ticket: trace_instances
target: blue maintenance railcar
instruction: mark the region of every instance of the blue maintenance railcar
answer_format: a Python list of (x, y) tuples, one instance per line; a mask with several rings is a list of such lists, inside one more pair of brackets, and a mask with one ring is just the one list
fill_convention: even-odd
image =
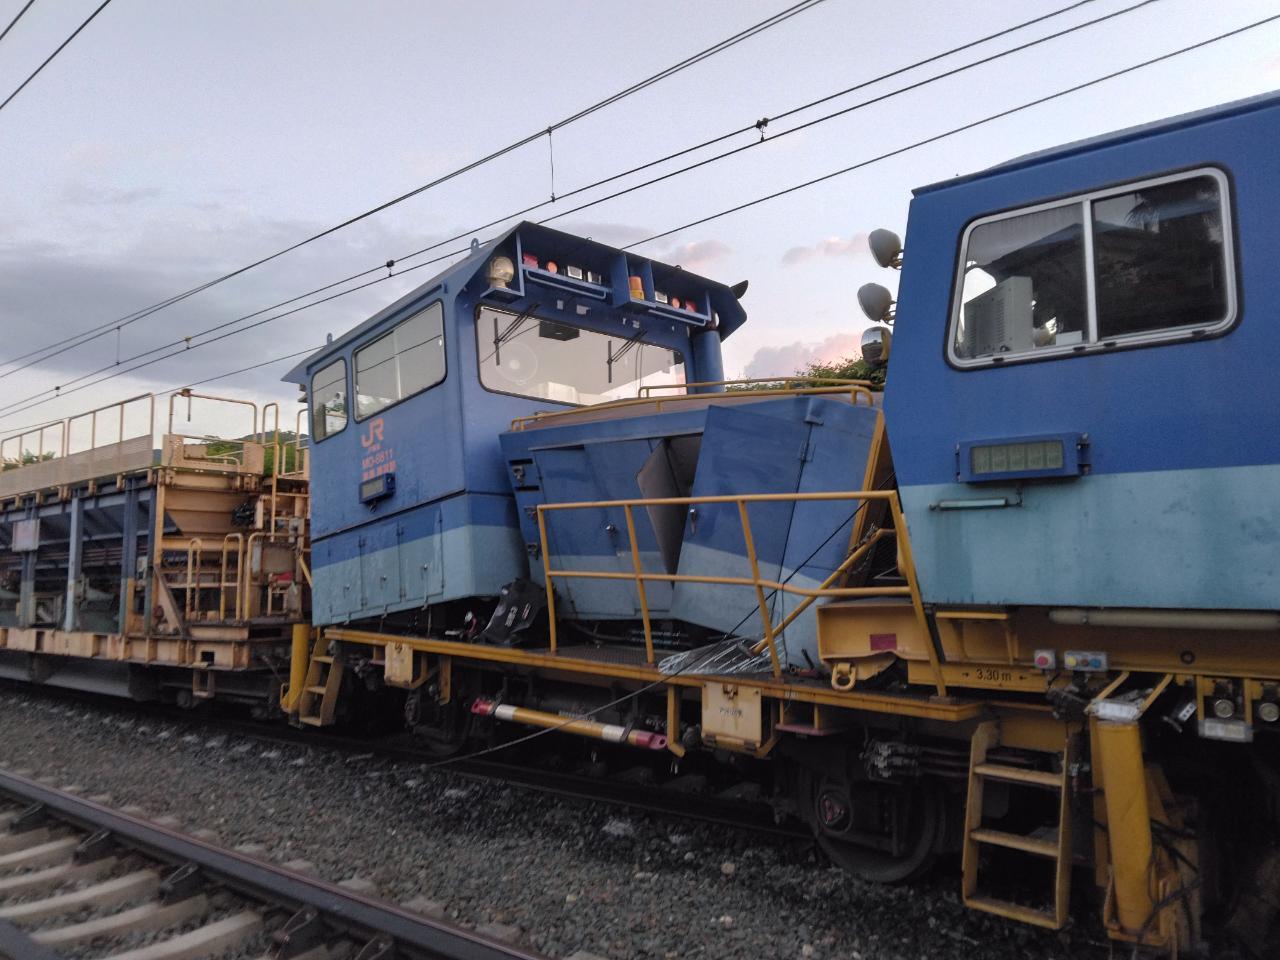
[(912, 206), (885, 412), (925, 600), (942, 604), (1239, 611), (1275, 609), (1280, 589), (1280, 420), (1274, 400), (1280, 340), (1275, 331), (1276, 275), (1267, 263), (1278, 243), (1272, 198), (1280, 173), (1275, 141), (1280, 103), (1265, 97), (1041, 153), (917, 191)]
[[(868, 881), (903, 882), (958, 852), (966, 906), (1054, 930), (1069, 924), (1073, 885), (1092, 879), (1110, 938), (1177, 954), (1199, 945), (1202, 915), (1271, 956), (1280, 887), (1280, 422), (1275, 391), (1280, 95), (1273, 94), (1047, 151), (916, 191), (905, 243), (881, 230), (871, 236), (878, 261), (902, 269), (896, 310), (888, 290), (869, 285), (858, 296), (874, 321), (863, 356), (887, 381), (725, 381), (720, 344), (745, 323), (744, 291), (632, 253), (526, 222), (512, 228), (305, 360), (290, 375), (309, 398), (310, 445), (282, 439), (276, 417), (254, 408), (252, 436), (234, 442), (183, 436), (174, 416), (200, 397), (175, 394), (161, 452), (144, 429), (84, 451), (68, 441), (81, 418), (1, 441), (0, 674), (85, 686), (108, 677), (132, 693), (194, 704), (220, 695), (282, 706), (299, 723), (321, 726), (391, 713), (441, 753), (500, 744), (514, 724), (581, 735), (593, 768), (615, 758), (629, 773), (648, 750), (648, 773), (741, 795), (748, 774), (777, 808), (800, 816), (831, 860)], [(47, 463), (48, 428), (63, 431)], [(278, 683), (287, 642), (291, 677)]]

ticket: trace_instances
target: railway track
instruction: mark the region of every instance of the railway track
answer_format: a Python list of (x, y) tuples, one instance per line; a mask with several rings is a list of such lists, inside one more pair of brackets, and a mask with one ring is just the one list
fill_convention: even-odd
[(201, 958), (274, 958), (292, 960), (539, 960), (540, 955), (218, 846), (7, 772), (0, 771), (0, 958), (7, 960), (197, 960)]

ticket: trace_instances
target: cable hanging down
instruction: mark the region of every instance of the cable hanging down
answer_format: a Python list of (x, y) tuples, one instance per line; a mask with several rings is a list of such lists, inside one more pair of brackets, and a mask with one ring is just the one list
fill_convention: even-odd
[[(185, 338), (162, 344), (128, 358), (126, 362), (142, 359), (256, 317), (264, 313), (377, 272), (385, 266), (388, 271), (383, 280), (399, 274), (391, 271), (395, 265), (473, 236), (480, 232), (525, 216), (549, 205), (550, 201), (541, 201), (407, 254), (254, 312), (216, 325)], [(1136, 4), (1018, 45), (849, 106), (783, 131), (770, 138), (770, 142), (848, 114), (854, 111), (1069, 34), (1082, 30), (1159, 1), (1141, 0)], [(1054, 14), (1046, 14), (912, 63), (779, 113), (775, 119), (784, 119), (818, 105), (1040, 21)], [(733, 156), (759, 145), (757, 141), (749, 142), (560, 212), (539, 222), (548, 223)], [(556, 199), (564, 200), (758, 128), (766, 120), (743, 126), (703, 142), (638, 165), (562, 194)], [(61, 385), (73, 386), (110, 369), (105, 366), (81, 375)], [(440, 262), (466, 250), (448, 252), (417, 266)], [(1094, 1), (1080, 0), (1056, 12), (1061, 13)], [(34, 361), (7, 372), (13, 373), (39, 362)], [(372, 284), (365, 283), (352, 288), (349, 292), (355, 292)], [(19, 404), (0, 407), (0, 414)], [(250, 330), (262, 324), (254, 324), (241, 329)], [(327, 302), (335, 297), (327, 297), (315, 303)], [(22, 403), (36, 398), (28, 397)]]

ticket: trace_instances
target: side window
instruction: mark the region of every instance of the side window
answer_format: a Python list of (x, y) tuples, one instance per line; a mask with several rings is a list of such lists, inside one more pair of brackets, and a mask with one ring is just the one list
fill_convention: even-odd
[(993, 217), (973, 224), (966, 234), (950, 347), (952, 359), (962, 365), (983, 365), (1056, 353), (1075, 353), (1130, 342), (1146, 342), (1223, 329), (1233, 321), (1235, 309), (1225, 177), (1215, 170), (1135, 184), (1120, 191), (1100, 191), (1047, 207)]
[(1096, 201), (1092, 205), (1097, 294), (1098, 338), (1105, 339), (1173, 327), (1213, 326), (1228, 319), (1230, 303), (1221, 198), (1218, 181), (1208, 175), (1135, 190)]
[(437, 301), (355, 353), (356, 418), (362, 419), (443, 381), (445, 374), (445, 361), (443, 339), (443, 305)]
[(347, 406), (346, 363), (344, 359), (338, 359), (313, 375), (309, 394), (311, 403), (312, 436), (318, 441), (341, 431), (346, 425), (348, 418)]
[(956, 329), (955, 356), (966, 359), (1023, 353), (1059, 344), (1079, 343), (1086, 334), (1087, 314), (1083, 221), (1081, 207), (1077, 204), (1037, 211), (977, 225), (969, 235), (964, 268), (961, 310)]

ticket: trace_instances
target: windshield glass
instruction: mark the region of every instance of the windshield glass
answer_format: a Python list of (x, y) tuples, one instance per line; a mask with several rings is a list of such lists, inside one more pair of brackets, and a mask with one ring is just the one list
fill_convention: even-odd
[(642, 386), (684, 382), (683, 353), (623, 336), (599, 333), (547, 320), (482, 307), (476, 328), (481, 382), (489, 390), (568, 404), (590, 404), (636, 396)]

